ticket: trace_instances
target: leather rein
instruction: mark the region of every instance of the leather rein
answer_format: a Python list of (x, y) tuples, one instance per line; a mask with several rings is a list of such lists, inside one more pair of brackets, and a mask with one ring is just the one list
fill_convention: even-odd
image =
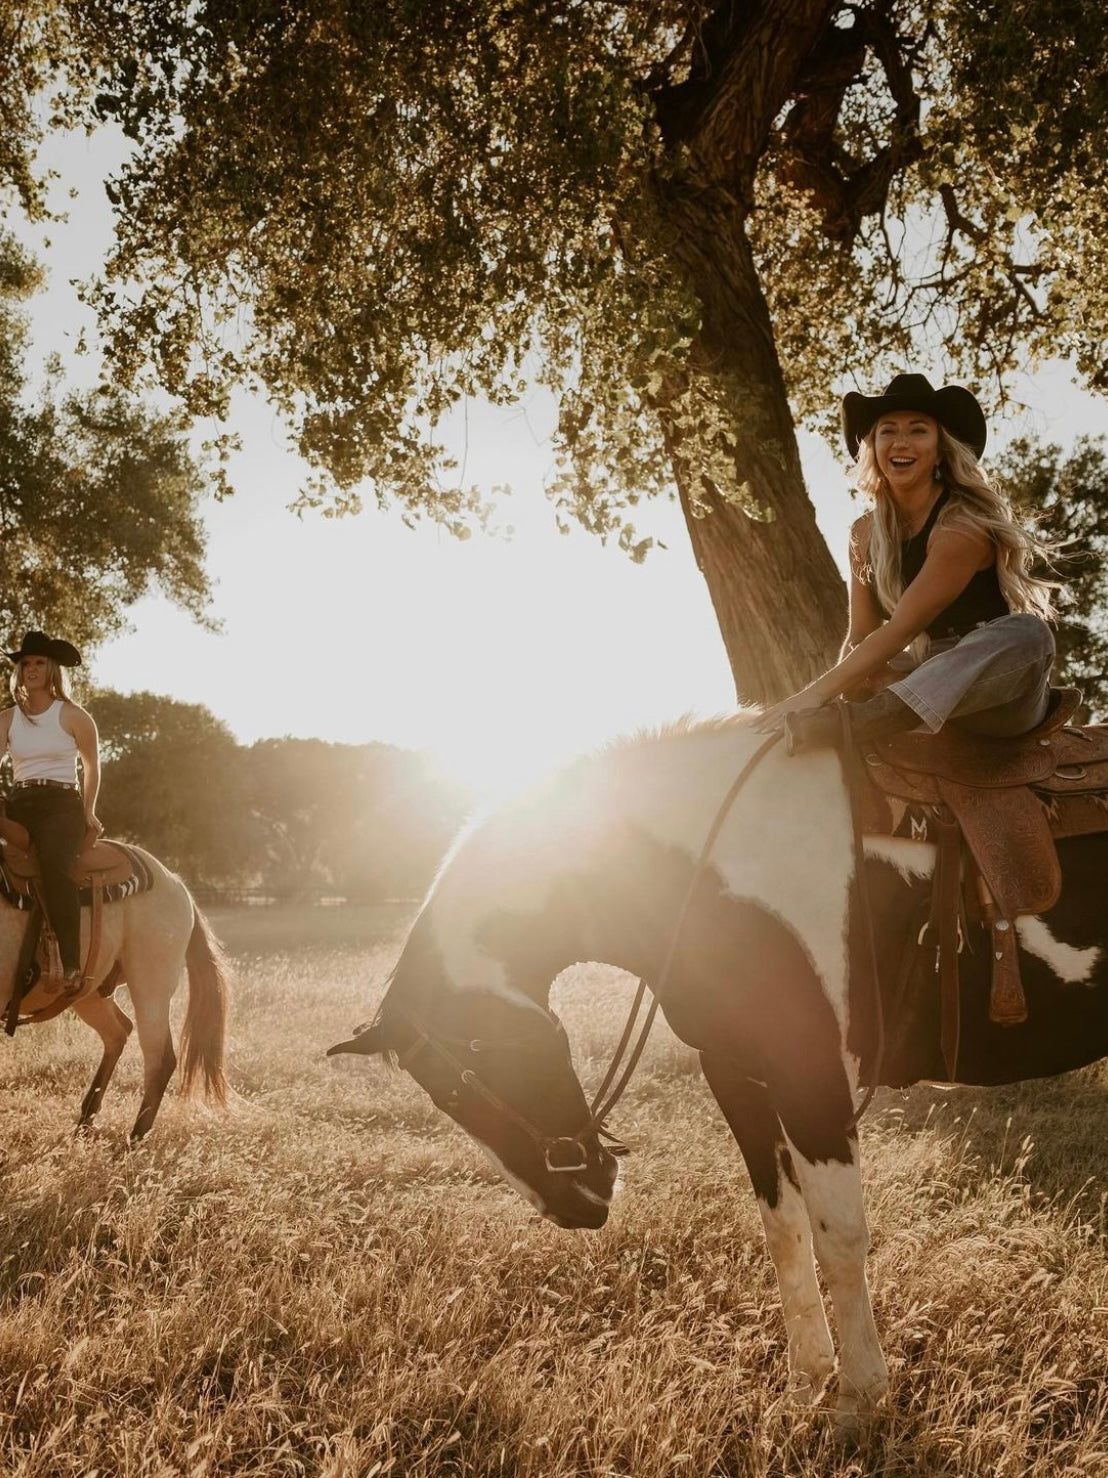
[[(769, 735), (746, 761), (723, 798), (699, 854), (670, 937), (663, 964), (633, 1046), (631, 1042), (648, 987), (644, 978), (639, 980), (623, 1033), (590, 1107), (587, 1120), (573, 1136), (549, 1136), (486, 1084), (477, 1071), (460, 1057), (463, 1051), (474, 1057), (493, 1051), (499, 1052), (535, 1049), (541, 1040), (538, 1034), (506, 1039), (454, 1038), (431, 1034), (420, 1022), (401, 1012), (415, 1032), (415, 1039), (398, 1057), (398, 1065), (405, 1070), (423, 1050), (430, 1050), (452, 1068), (459, 1082), (516, 1125), (541, 1151), (546, 1169), (552, 1173), (580, 1173), (588, 1168), (590, 1157), (585, 1142), (590, 1136), (607, 1140), (608, 1153), (625, 1156), (629, 1150), (608, 1132), (604, 1123), (629, 1084), (643, 1052), (669, 982), (683, 926), (696, 889), (730, 810), (754, 770), (783, 735), (778, 731)], [(884, 1030), (871, 915), (863, 884), (860, 898), (876, 1012), (876, 1058), (872, 1080), (847, 1127), (853, 1131), (872, 1098), (884, 1047)], [(857, 757), (848, 733), (844, 733), (843, 762), (851, 816), (853, 846), (860, 881), (863, 858), (857, 775)], [(556, 1014), (541, 1007), (551, 1029), (563, 1040), (566, 1034)], [(447, 1112), (457, 1104), (458, 1089), (452, 1089), (440, 1105)]]
[[(588, 1168), (589, 1154), (585, 1142), (590, 1136), (607, 1139), (609, 1153), (623, 1156), (629, 1150), (607, 1131), (604, 1123), (628, 1085), (640, 1059), (667, 986), (687, 912), (720, 832), (740, 791), (766, 754), (783, 737), (776, 731), (767, 737), (746, 761), (721, 802), (694, 867), (669, 942), (650, 1005), (641, 1024), (633, 1047), (629, 1047), (647, 988), (645, 979), (640, 979), (623, 1033), (602, 1081), (593, 1098), (586, 1121), (573, 1136), (549, 1136), (495, 1092), (459, 1054), (467, 1050), (471, 1057), (492, 1051), (513, 1051), (536, 1046), (538, 1036), (496, 1040), (452, 1038), (430, 1033), (424, 1025), (402, 1012), (415, 1034), (415, 1039), (398, 1058), (398, 1065), (405, 1070), (423, 1050), (431, 1050), (452, 1069), (460, 1082), (522, 1130), (542, 1153), (546, 1169), (553, 1173), (578, 1173)], [(543, 1012), (553, 1030), (564, 1039), (565, 1031), (556, 1015), (548, 1010)], [(447, 1112), (458, 1101), (455, 1088), (441, 1105)]]

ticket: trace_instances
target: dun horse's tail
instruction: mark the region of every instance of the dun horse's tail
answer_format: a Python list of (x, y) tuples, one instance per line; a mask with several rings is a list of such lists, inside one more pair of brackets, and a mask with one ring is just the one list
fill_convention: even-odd
[(187, 1096), (191, 1091), (198, 1076), (202, 1075), (204, 1097), (225, 1107), (228, 1094), (228, 1085), (224, 1070), (224, 1055), (228, 1001), (228, 973), (225, 956), (204, 916), (194, 904), (194, 922), (186, 953), (189, 999), (181, 1040), (180, 1093)]

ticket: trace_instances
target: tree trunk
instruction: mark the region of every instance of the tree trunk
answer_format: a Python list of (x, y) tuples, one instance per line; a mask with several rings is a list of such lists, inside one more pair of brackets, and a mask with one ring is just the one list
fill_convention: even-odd
[(729, 192), (701, 186), (694, 190), (670, 184), (661, 203), (672, 232), (673, 255), (697, 292), (704, 314), (693, 367), (716, 383), (736, 428), (735, 490), (746, 484), (766, 518), (751, 517), (722, 487), (706, 478), (684, 450), (677, 403), (661, 412), (697, 564), (706, 580), (735, 679), (739, 702), (772, 702), (800, 688), (834, 662), (847, 628), (845, 585), (818, 529), (803, 478), (793, 422), (768, 310), (744, 228), (742, 210)]

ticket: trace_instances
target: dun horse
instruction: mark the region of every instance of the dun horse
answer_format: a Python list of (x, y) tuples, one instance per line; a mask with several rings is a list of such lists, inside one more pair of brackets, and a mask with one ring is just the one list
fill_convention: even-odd
[[(188, 972), (189, 1000), (183, 1028), (181, 1086), (185, 1093), (199, 1080), (207, 1099), (224, 1104), (227, 1091), (223, 1063), (227, 1007), (227, 980), (219, 947), (184, 883), (151, 856), (135, 848), (152, 880), (149, 889), (104, 905), (101, 931), (89, 979), (70, 1008), (98, 1033), (103, 1043), (103, 1056), (81, 1106), (79, 1128), (90, 1127), (133, 1027), (130, 1019), (100, 986), (110, 979), (127, 982), (144, 1060), (143, 1099), (130, 1137), (134, 1143), (150, 1130), (177, 1064), (170, 1026), (170, 1004), (184, 969)], [(0, 1015), (6, 1010), (15, 981), (30, 914), (0, 899)], [(31, 1021), (58, 1001), (38, 984), (19, 1003), (19, 1014)], [(86, 958), (90, 936), (90, 909), (82, 908), (82, 959)]]
[[(703, 1071), (749, 1167), (783, 1301), (792, 1387), (814, 1399), (832, 1373), (836, 1357), (812, 1258), (818, 1258), (838, 1326), (840, 1424), (848, 1428), (882, 1396), (888, 1381), (866, 1282), (867, 1234), (856, 1131), (856, 1094), (867, 1079), (897, 1086), (945, 1076), (935, 989), (902, 991), (901, 944), (925, 913), (936, 849), (926, 842), (869, 836), (864, 845), (882, 990), (899, 995), (882, 1051), (872, 971), (850, 967), (859, 957), (855, 834), (840, 761), (830, 750), (789, 759), (777, 747), (749, 772), (702, 868), (696, 862), (729, 787), (764, 741), (743, 718), (662, 732), (578, 761), (536, 792), (469, 829), (446, 862), (408, 938), (375, 1022), (331, 1051), (392, 1054), (442, 1109), (481, 1144), (512, 1185), (546, 1216), (565, 1228), (599, 1227), (607, 1217), (618, 1168), (575, 1075), (566, 1035), (548, 1006), (548, 985), (572, 962), (606, 961), (663, 986), (661, 1005), (676, 1034), (699, 1051)], [(1023, 1026), (996, 1026), (987, 1018), (989, 947), (963, 955), (959, 1082), (1002, 1084), (1082, 1066), (1108, 1053), (1108, 923), (1103, 906), (1108, 837), (1092, 835), (1059, 844), (1066, 887), (1056, 908), (1017, 923), (1029, 1018)]]

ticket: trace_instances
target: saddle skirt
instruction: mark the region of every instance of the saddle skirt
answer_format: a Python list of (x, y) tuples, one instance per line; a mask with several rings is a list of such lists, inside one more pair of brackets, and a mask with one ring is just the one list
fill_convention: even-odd
[[(98, 840), (82, 848), (69, 871), (70, 878), (83, 891), (98, 886), (104, 887), (107, 900), (149, 888), (151, 881), (149, 871), (139, 855), (125, 843)], [(39, 864), (28, 833), (22, 825), (4, 818), (0, 822), (0, 863), (7, 885), (4, 893), (28, 900), (33, 899), (35, 883), (41, 879)], [(16, 902), (16, 898), (9, 897), (9, 902)]]
[(916, 732), (900, 734), (862, 750), (861, 821), (864, 832), (933, 842), (939, 847), (933, 883), (931, 920), (939, 942), (938, 968), (944, 1000), (944, 1053), (952, 1078), (956, 1070), (957, 1024), (948, 1014), (956, 1009), (958, 940), (961, 914), (979, 918), (991, 929), (994, 965), (989, 1014), (994, 1021), (1017, 1025), (1028, 1016), (1019, 971), (1015, 923), (1019, 916), (1043, 913), (1057, 902), (1063, 881), (1055, 842), (1065, 837), (1108, 831), (1108, 726), (1070, 726), (1082, 696), (1074, 689), (1055, 690), (1046, 719), (1030, 734), (1008, 739), (982, 737), (947, 727), (935, 735)]

